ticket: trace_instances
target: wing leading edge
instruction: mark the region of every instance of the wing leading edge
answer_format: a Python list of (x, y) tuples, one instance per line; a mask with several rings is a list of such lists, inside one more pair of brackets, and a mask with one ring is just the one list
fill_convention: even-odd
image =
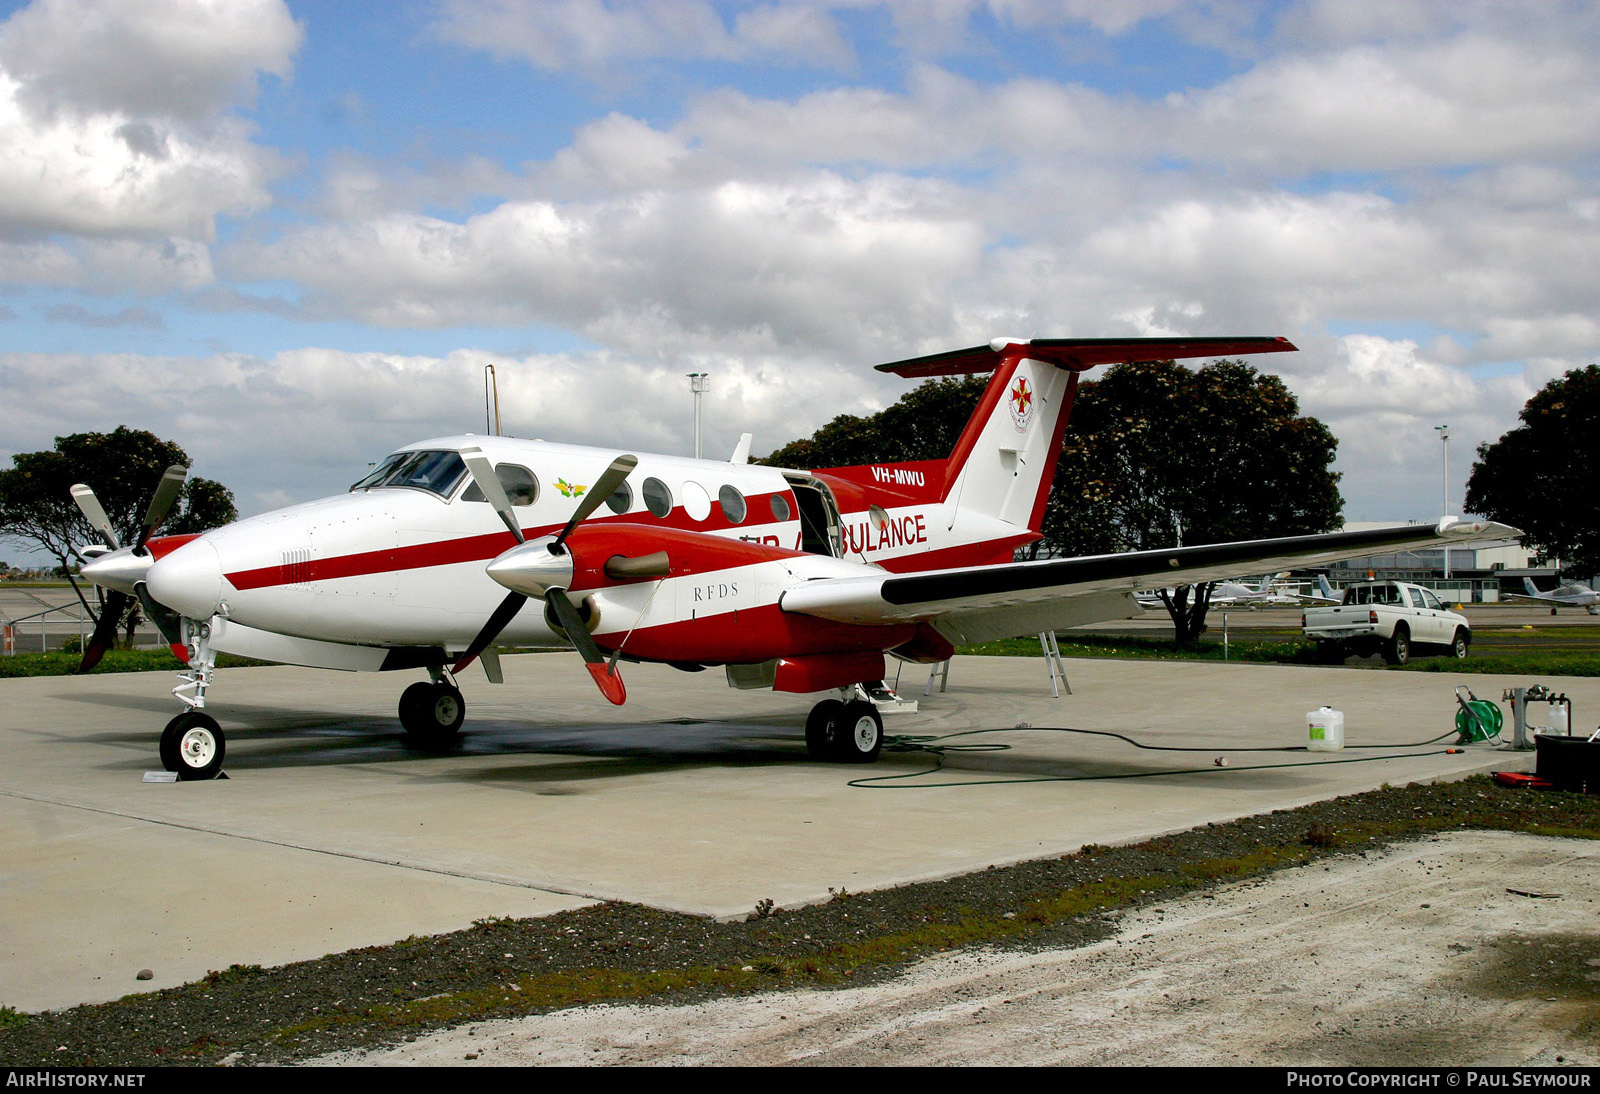
[(1223, 579), (1244, 571), (1281, 570), (1330, 563), (1383, 551), (1409, 550), (1515, 537), (1517, 528), (1481, 521), (1426, 525), (1403, 525), (1358, 531), (954, 569), (904, 575), (880, 574), (813, 581), (785, 593), (780, 604), (784, 610), (847, 623), (868, 624), (926, 621), (954, 643), (972, 643), (1138, 614), (1132, 591), (1154, 585), (1176, 585)]

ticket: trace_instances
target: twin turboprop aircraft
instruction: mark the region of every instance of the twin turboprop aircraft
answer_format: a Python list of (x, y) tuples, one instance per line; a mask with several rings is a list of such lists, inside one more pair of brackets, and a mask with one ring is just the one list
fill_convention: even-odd
[[(222, 767), (225, 733), (205, 709), (219, 651), (292, 664), (360, 671), (426, 671), (399, 699), (400, 724), (420, 745), (441, 746), (459, 732), (466, 706), (454, 676), (478, 659), (493, 683), (502, 679), (496, 647), (567, 643), (576, 649), (606, 700), (625, 702), (620, 662), (660, 661), (690, 671), (723, 666), (731, 687), (829, 695), (814, 705), (805, 724), (808, 749), (816, 758), (869, 763), (883, 743), (882, 720), (865, 691), (885, 678), (886, 655), (921, 664), (947, 660), (958, 645), (1139, 614), (1135, 589), (1309, 565), (1371, 553), (1507, 534), (1504, 526), (1453, 523), (1018, 563), (1014, 549), (1038, 539), (1050, 483), (1081, 373), (1095, 364), (1292, 351), (1283, 338), (1015, 339), (878, 367), (906, 378), (993, 372), (978, 405), (948, 459), (803, 471), (472, 435), (427, 440), (399, 449), (343, 494), (256, 516), (195, 536), (154, 537), (183, 473), (169, 470), (136, 544), (99, 555), (82, 572), (108, 592), (106, 612), (84, 656), (90, 668), (113, 638), (124, 597), (136, 597), (189, 669), (174, 694), (188, 707), (161, 734), (161, 761), (183, 779), (212, 778)], [(91, 490), (73, 490), (92, 526), (110, 529)]]

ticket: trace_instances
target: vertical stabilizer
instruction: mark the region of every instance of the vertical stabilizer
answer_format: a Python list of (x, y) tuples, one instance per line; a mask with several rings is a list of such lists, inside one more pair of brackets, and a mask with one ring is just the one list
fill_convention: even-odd
[(1044, 508), (1078, 383), (1078, 373), (1025, 356), (1026, 347), (1015, 347), (1018, 352), (1003, 357), (947, 463), (945, 495), (951, 527), (960, 515), (977, 515), (997, 520), (1020, 530), (1040, 531)]

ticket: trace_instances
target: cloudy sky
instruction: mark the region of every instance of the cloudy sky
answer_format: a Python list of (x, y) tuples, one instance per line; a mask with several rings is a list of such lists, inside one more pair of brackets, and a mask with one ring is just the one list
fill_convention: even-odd
[(1338, 436), (1348, 519), (1435, 518), (1441, 505), (1439, 424), (1450, 424), (1453, 511), (1477, 442), (1499, 436), (1544, 381), (1600, 357), (1600, 8), (1592, 3), (971, 0), (718, 3), (695, 0), (444, 0), (376, 5), (290, 0), (37, 0), (0, 5), (0, 454), (49, 448), (55, 435), (132, 424), (177, 441), (251, 513), (340, 490), (392, 447), (431, 435), (484, 429), (483, 366), (496, 365), (507, 433), (649, 451), (692, 450), (688, 371), (707, 371), (706, 448), (721, 455), (747, 430), (759, 455), (844, 412), (865, 413), (895, 400), (907, 384), (870, 370), (878, 362), (1010, 336), (1287, 335), (1303, 352), (1263, 359)]

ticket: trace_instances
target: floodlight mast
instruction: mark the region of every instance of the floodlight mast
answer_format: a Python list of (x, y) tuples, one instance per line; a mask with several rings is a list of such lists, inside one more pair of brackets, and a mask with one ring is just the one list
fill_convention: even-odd
[[(1449, 486), (1449, 425), (1434, 426), (1436, 431), (1440, 434), (1443, 445), (1443, 466), (1441, 519), (1450, 517)], [(1443, 576), (1447, 581), (1450, 577), (1450, 567), (1449, 548), (1447, 544), (1443, 549)]]
[(694, 416), (693, 420), (694, 438), (694, 458), (699, 459), (702, 454), (702, 396), (708, 388), (709, 382), (709, 374), (699, 372), (686, 374), (691, 382), (691, 388), (694, 398)]

